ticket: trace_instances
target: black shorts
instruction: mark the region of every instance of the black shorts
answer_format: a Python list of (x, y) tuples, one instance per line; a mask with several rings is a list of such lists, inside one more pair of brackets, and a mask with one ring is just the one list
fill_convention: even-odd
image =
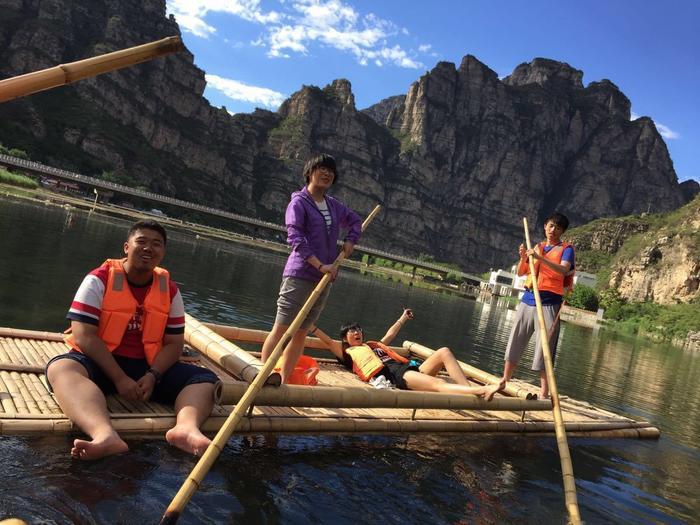
[(408, 390), (407, 384), (404, 379), (404, 374), (409, 371), (419, 371), (418, 367), (409, 363), (401, 363), (393, 361), (386, 364), (382, 370), (376, 375), (383, 375), (399, 389)]
[[(149, 400), (172, 405), (179, 394), (187, 385), (200, 383), (216, 383), (219, 379), (214, 373), (205, 368), (190, 364), (177, 362), (164, 373), (160, 382), (155, 387)], [(116, 387), (100, 367), (90, 358), (82, 353), (72, 350), (70, 352), (56, 356), (47, 363), (46, 370), (55, 361), (61, 359), (71, 359), (78, 362), (86, 368), (89, 377), (101, 390), (105, 395), (116, 394)], [(116, 362), (131, 379), (138, 381), (146, 373), (150, 366), (145, 359), (136, 359), (113, 355)], [(46, 374), (47, 382), (50, 391), (53, 391)]]

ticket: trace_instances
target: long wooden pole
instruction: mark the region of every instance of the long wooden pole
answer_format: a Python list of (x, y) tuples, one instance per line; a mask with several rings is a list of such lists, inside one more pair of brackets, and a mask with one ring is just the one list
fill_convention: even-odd
[(551, 341), (553, 335), (560, 320), (561, 313), (566, 303), (565, 299), (561, 304), (556, 316), (547, 334), (548, 343), (550, 341)]
[[(544, 317), (537, 281), (533, 256), (529, 254), (528, 259), (533, 291), (535, 299), (539, 326), (540, 338), (544, 359), (546, 375), (550, 390), (555, 428), (555, 432), (562, 470), (564, 488), (565, 502), (571, 523), (575, 525), (582, 523), (578, 506), (574, 474), (562, 416), (548, 338), (548, 333)], [(527, 218), (523, 217), (523, 220), (527, 250), (531, 248)]]
[[(255, 400), (256, 406), (351, 408), (441, 409), (456, 410), (517, 411), (551, 411), (551, 403), (547, 400), (530, 400), (500, 396), (488, 401), (473, 395), (455, 394), (389, 389), (376, 390), (365, 386), (356, 387), (284, 385), (274, 388), (262, 388)], [(248, 387), (245, 382), (218, 382), (215, 388), (215, 400), (218, 405), (232, 405), (238, 403)]]
[(77, 61), (6, 79), (0, 81), (0, 103), (41, 91), (68, 84), (82, 79), (136, 64), (161, 56), (184, 50), (184, 46), (179, 36), (172, 36), (157, 41)]
[[(296, 317), (277, 344), (262, 369), (250, 385), (225, 422), (168, 507), (160, 523), (165, 524), (175, 523), (179, 518), (183, 510), (216, 460), (240, 422), (244, 414), (252, 404), (263, 385), (277, 363), (287, 342), (294, 335), (325, 288), (330, 281), (330, 274), (325, 274), (309, 297)], [(362, 224), (362, 232), (380, 211), (381, 206), (377, 205)], [(341, 251), (333, 264), (336, 268), (341, 263), (345, 253)]]

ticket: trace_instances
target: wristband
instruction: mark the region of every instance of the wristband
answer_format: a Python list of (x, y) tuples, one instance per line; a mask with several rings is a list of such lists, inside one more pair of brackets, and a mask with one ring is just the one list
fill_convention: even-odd
[(154, 376), (156, 385), (160, 383), (162, 378), (162, 374), (158, 371), (152, 367), (147, 370), (147, 373), (151, 373)]
[(324, 264), (321, 262), (320, 262), (317, 268), (319, 272), (320, 270), (321, 272), (321, 269)]

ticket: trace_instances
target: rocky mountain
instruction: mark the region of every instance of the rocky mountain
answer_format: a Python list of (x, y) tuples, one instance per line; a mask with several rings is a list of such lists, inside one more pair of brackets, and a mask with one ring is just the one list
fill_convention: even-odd
[(697, 195), (692, 201), (679, 209), (666, 214), (633, 216), (597, 220), (568, 232), (566, 237), (577, 249), (577, 265), (580, 270), (597, 272), (607, 286), (617, 289), (623, 298), (636, 302), (650, 301), (665, 304), (700, 302), (700, 195)]
[[(232, 116), (224, 109), (211, 107), (202, 95), (205, 85), (204, 72), (194, 65), (194, 56), (186, 52), (0, 105), (0, 143), (28, 151), (34, 160), (95, 176), (106, 170), (128, 176), (156, 192), (281, 222), (289, 193), (300, 186), (303, 161), (314, 151), (328, 151), (338, 158), (341, 172), (334, 194), (364, 214), (379, 202), (385, 208), (362, 242), (403, 254), (429, 253), (439, 260), (459, 263), (464, 270), (477, 271), (509, 263), (522, 237), (522, 216), (539, 229), (544, 217), (555, 208), (567, 213), (575, 225), (597, 218), (676, 209), (686, 201), (693, 190), (678, 183), (668, 151), (652, 120), (644, 117), (630, 122), (630, 101), (608, 80), (582, 85), (583, 73), (567, 64), (541, 58), (522, 64), (503, 80), (473, 56), (467, 55), (459, 66), (443, 61), (410, 85), (406, 94), (393, 97), (358, 112), (349, 81), (337, 80), (323, 88), (304, 86), (273, 112), (261, 110)], [(180, 33), (175, 19), (165, 17), (165, 0), (0, 0), (0, 79)]]

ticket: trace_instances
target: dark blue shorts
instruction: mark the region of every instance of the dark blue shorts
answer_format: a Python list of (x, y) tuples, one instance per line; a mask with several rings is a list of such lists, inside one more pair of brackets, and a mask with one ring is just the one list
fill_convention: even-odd
[[(200, 383), (216, 383), (219, 379), (214, 373), (205, 368), (185, 363), (177, 362), (163, 374), (161, 382), (155, 385), (150, 400), (172, 405), (180, 392), (188, 385)], [(71, 359), (83, 365), (87, 371), (90, 379), (107, 395), (116, 393), (116, 387), (110, 379), (94, 361), (83, 353), (72, 350), (70, 352), (54, 357), (47, 363), (46, 370), (55, 361), (61, 359)], [(150, 367), (145, 359), (133, 359), (117, 355), (113, 355), (116, 362), (129, 377), (137, 381), (144, 375)], [(46, 374), (48, 388), (53, 391), (49, 382)]]
[(379, 374), (383, 375), (399, 389), (405, 390), (409, 390), (404, 378), (405, 373), (409, 371), (415, 371), (420, 372), (419, 367), (409, 363), (401, 363), (394, 361), (389, 361), (379, 373)]

